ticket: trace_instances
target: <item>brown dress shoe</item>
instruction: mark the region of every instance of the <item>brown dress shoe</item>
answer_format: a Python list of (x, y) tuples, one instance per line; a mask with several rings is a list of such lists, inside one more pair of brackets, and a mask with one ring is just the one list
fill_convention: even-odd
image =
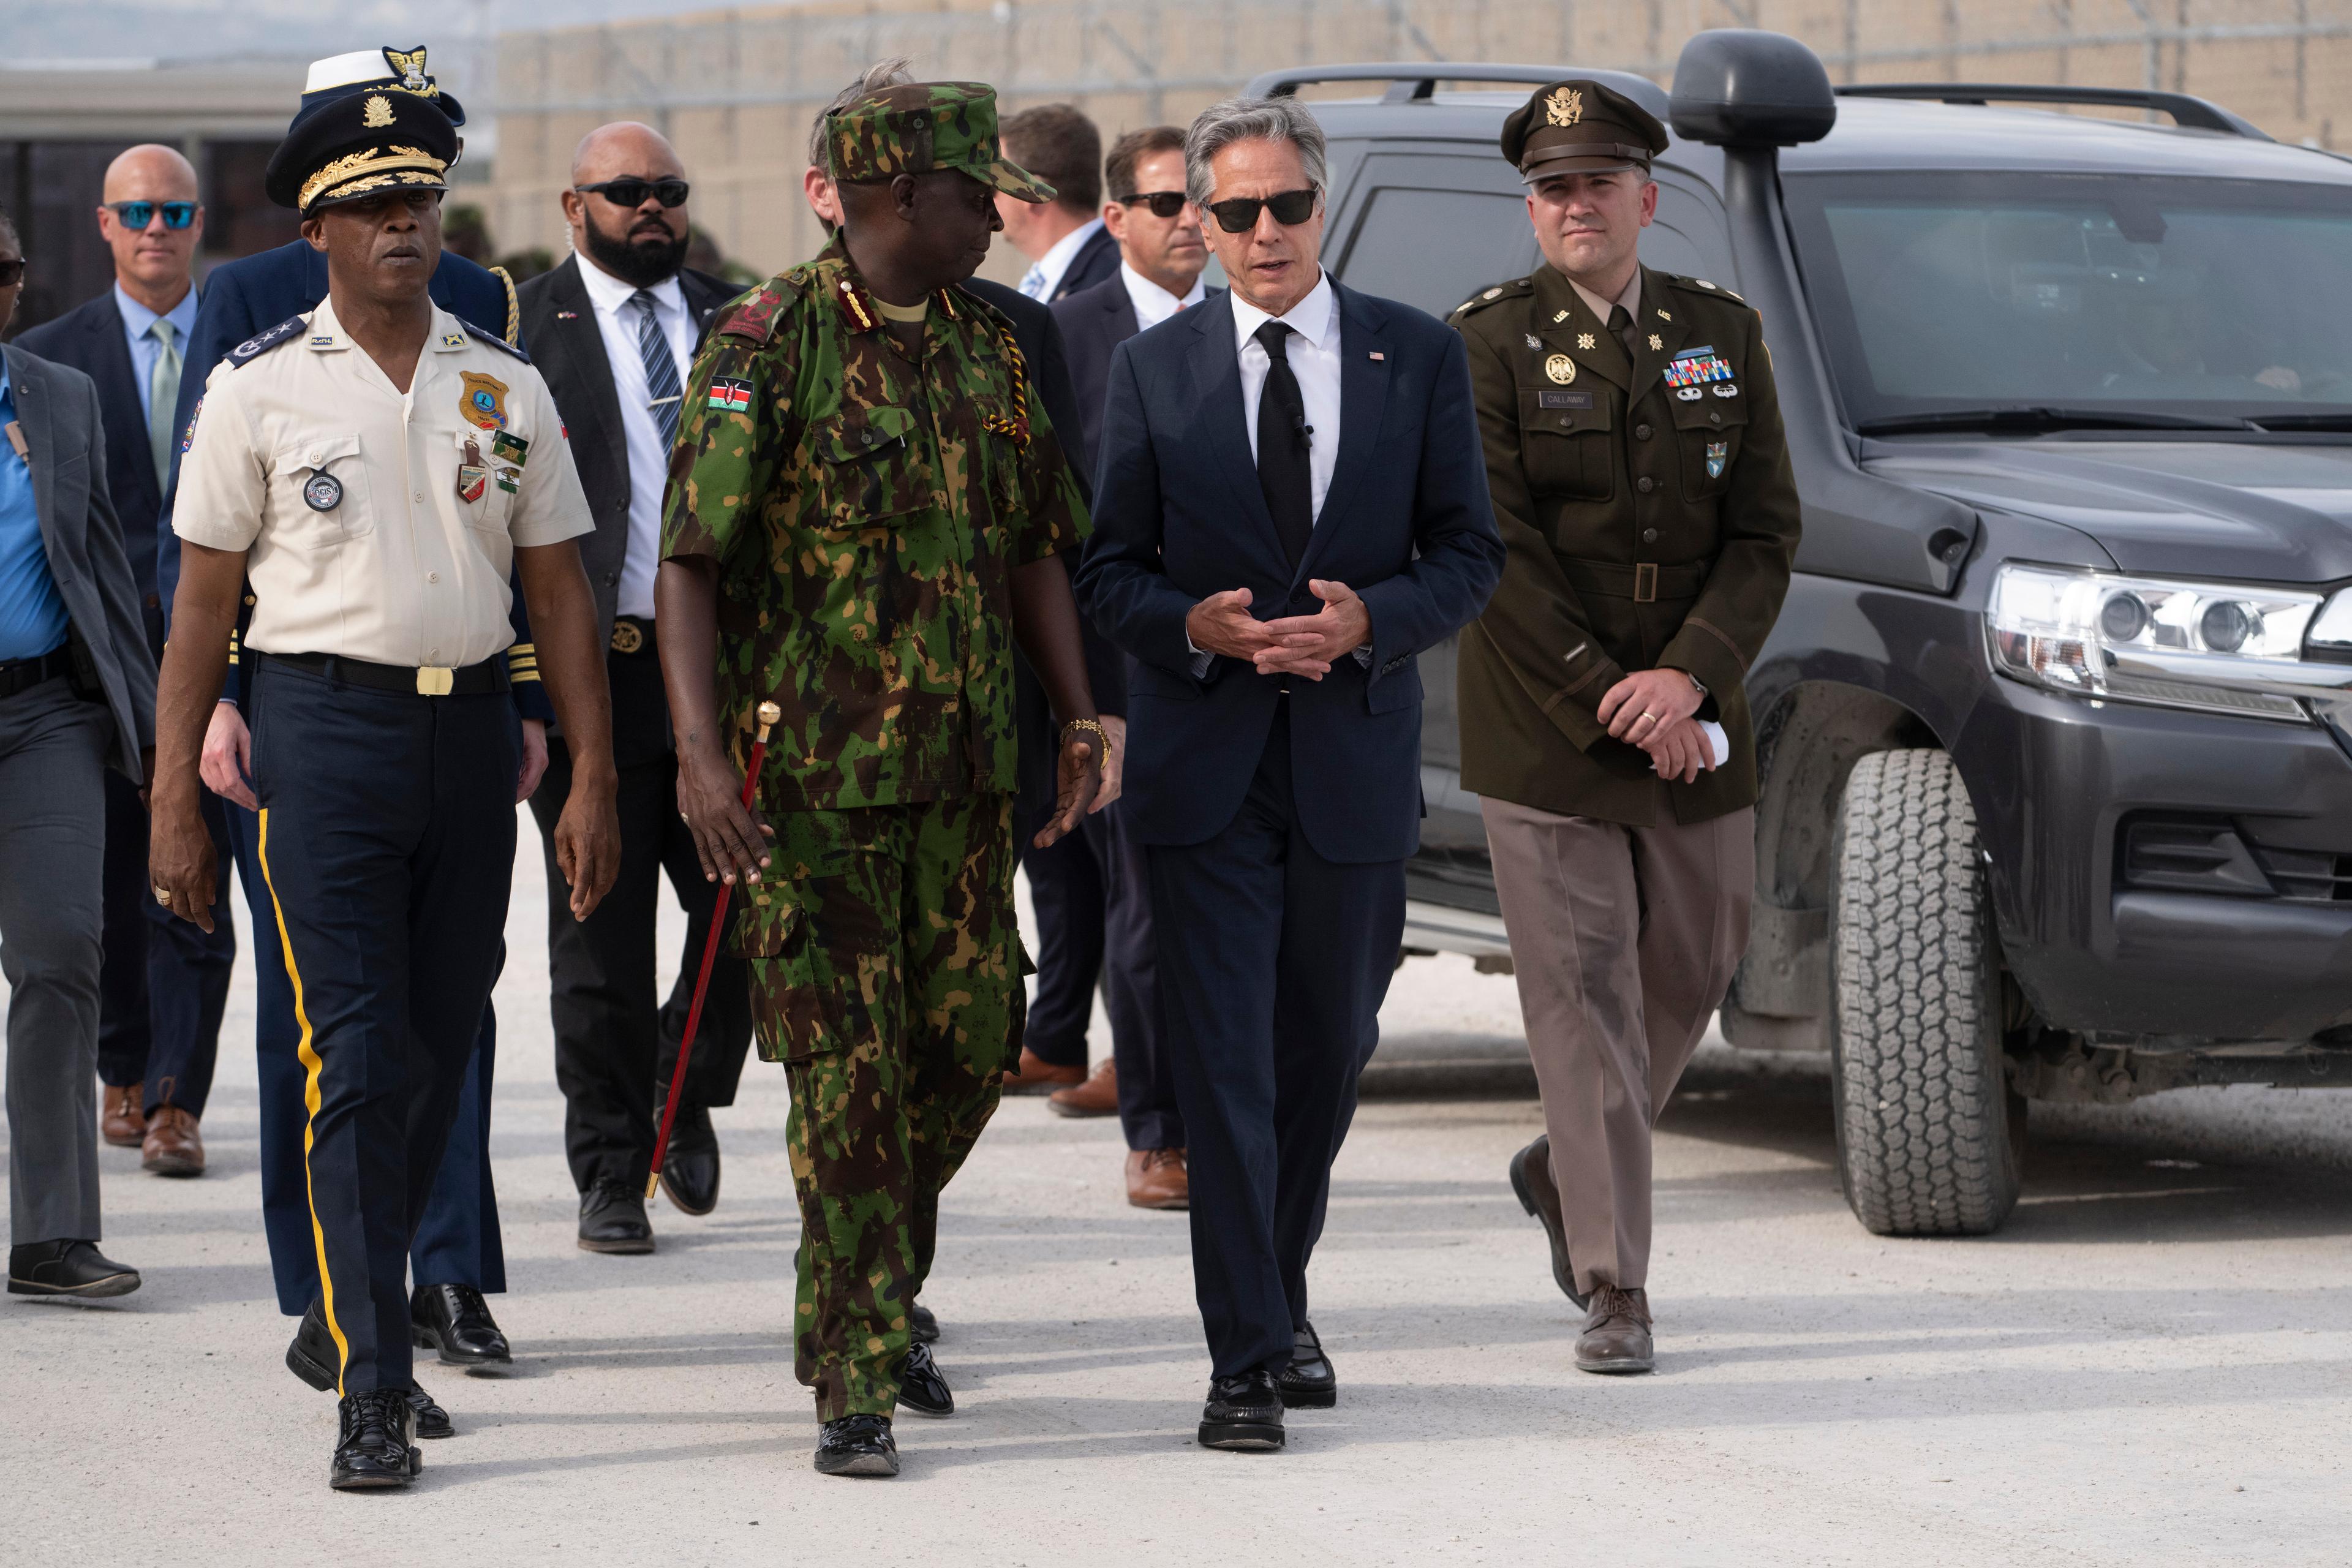
[(111, 1146), (135, 1148), (141, 1147), (145, 1135), (146, 1123), (142, 1107), (143, 1083), (134, 1083), (127, 1086), (103, 1086), (100, 1130), (103, 1141)]
[(1115, 1061), (1106, 1058), (1083, 1082), (1074, 1087), (1057, 1089), (1048, 1096), (1049, 1109), (1060, 1115), (1076, 1118), (1100, 1117), (1118, 1114), (1118, 1105)]
[(142, 1147), (143, 1169), (155, 1174), (176, 1177), (201, 1176), (205, 1167), (205, 1157), (197, 1119), (184, 1109), (167, 1104), (157, 1109), (149, 1120)]
[(1003, 1094), (1007, 1095), (1038, 1095), (1081, 1083), (1087, 1075), (1084, 1067), (1062, 1067), (1047, 1063), (1024, 1046), (1015, 1070), (1005, 1075), (1003, 1080)]
[(1587, 1318), (1574, 1347), (1577, 1368), (1597, 1373), (1648, 1373), (1654, 1366), (1653, 1322), (1643, 1289), (1626, 1289), (1603, 1282), (1593, 1290)]
[(1129, 1152), (1125, 1166), (1129, 1203), (1133, 1206), (1149, 1209), (1182, 1210), (1189, 1208), (1189, 1176), (1182, 1148)]
[(1514, 1190), (1526, 1211), (1542, 1224), (1549, 1239), (1553, 1277), (1558, 1287), (1580, 1310), (1588, 1306), (1588, 1300), (1574, 1289), (1574, 1268), (1570, 1256), (1559, 1197), (1549, 1162), (1549, 1135), (1540, 1136), (1513, 1157), (1508, 1174)]

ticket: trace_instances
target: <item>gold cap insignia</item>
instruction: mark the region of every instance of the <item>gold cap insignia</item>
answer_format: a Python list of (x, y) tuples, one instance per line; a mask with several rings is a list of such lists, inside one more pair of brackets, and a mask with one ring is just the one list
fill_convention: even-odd
[(388, 98), (380, 93), (372, 95), (364, 102), (362, 126), (369, 129), (380, 129), (394, 126), (394, 119)]
[(1572, 383), (1576, 374), (1576, 364), (1570, 357), (1563, 353), (1554, 353), (1546, 360), (1544, 368), (1547, 377), (1555, 384), (1565, 384)]
[(1547, 98), (1545, 105), (1547, 122), (1552, 126), (1568, 127), (1577, 124), (1582, 117), (1583, 108), (1580, 90), (1562, 86)]
[(430, 95), (433, 90), (425, 76), (426, 49), (421, 47), (412, 51), (400, 51), (386, 47), (383, 52), (389, 66), (400, 79), (400, 85), (404, 89), (415, 93)]

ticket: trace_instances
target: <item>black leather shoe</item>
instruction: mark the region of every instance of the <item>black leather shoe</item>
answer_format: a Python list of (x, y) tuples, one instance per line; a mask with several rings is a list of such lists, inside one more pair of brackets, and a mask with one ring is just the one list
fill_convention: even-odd
[(285, 1356), (288, 1369), (316, 1391), (328, 1392), (335, 1390), (340, 1380), (341, 1353), (325, 1321), (321, 1301), (315, 1297), (303, 1315)]
[(404, 1391), (381, 1388), (342, 1397), (339, 1405), (339, 1438), (331, 1468), (331, 1486), (336, 1489), (367, 1489), (407, 1486), (422, 1469), (422, 1456), (411, 1439), (416, 1435), (415, 1415)]
[(414, 1436), (422, 1439), (446, 1438), (455, 1435), (454, 1425), (446, 1411), (418, 1385), (412, 1383), (404, 1396), (414, 1417)]
[(613, 1179), (597, 1180), (583, 1195), (578, 1226), (578, 1245), (581, 1249), (600, 1253), (634, 1255), (653, 1253), (656, 1246), (641, 1193), (628, 1183)]
[(681, 1104), (665, 1155), (661, 1175), (661, 1189), (674, 1205), (686, 1214), (698, 1216), (710, 1214), (717, 1203), (720, 1181), (720, 1155), (708, 1108)]
[(920, 1343), (938, 1342), (941, 1332), (937, 1317), (928, 1309), (918, 1303), (910, 1308), (908, 1312), (909, 1331), (912, 1339)]
[(1295, 1331), (1293, 1357), (1274, 1381), (1282, 1404), (1286, 1408), (1330, 1408), (1337, 1404), (1336, 1373), (1321, 1346), (1313, 1326), (1309, 1323)]
[(888, 1416), (872, 1415), (850, 1415), (823, 1424), (813, 1466), (820, 1473), (837, 1476), (884, 1478), (898, 1476), (900, 1466)]
[(919, 1342), (913, 1344), (898, 1368), (899, 1387), (898, 1406), (915, 1415), (932, 1417), (946, 1417), (955, 1413), (952, 1392), (938, 1368), (928, 1345)]
[(1540, 1136), (1513, 1157), (1509, 1166), (1510, 1184), (1527, 1213), (1539, 1220), (1549, 1240), (1552, 1272), (1557, 1285), (1580, 1310), (1588, 1308), (1588, 1298), (1574, 1289), (1574, 1270), (1570, 1256), (1559, 1195), (1549, 1163), (1549, 1134)]
[(492, 1316), (481, 1290), (470, 1286), (445, 1284), (415, 1287), (410, 1302), (413, 1346), (436, 1350), (441, 1363), (463, 1366), (511, 1365), (510, 1346)]
[(1270, 1451), (1284, 1447), (1283, 1402), (1269, 1372), (1261, 1369), (1238, 1376), (1213, 1378), (1197, 1433), (1200, 1445), (1212, 1448), (1240, 1451)]
[(9, 1257), (7, 1291), (12, 1294), (89, 1300), (119, 1296), (138, 1290), (142, 1280), (136, 1270), (104, 1258), (92, 1241), (67, 1239), (12, 1247)]

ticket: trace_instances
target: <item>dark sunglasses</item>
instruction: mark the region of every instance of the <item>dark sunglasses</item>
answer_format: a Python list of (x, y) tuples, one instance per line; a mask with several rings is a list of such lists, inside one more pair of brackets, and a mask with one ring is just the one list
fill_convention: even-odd
[(1208, 205), (1223, 231), (1234, 234), (1247, 233), (1255, 227), (1261, 209), (1270, 210), (1278, 224), (1290, 227), (1305, 223), (1312, 216), (1318, 194), (1314, 188), (1284, 192), (1266, 198), (1235, 198)]
[(1177, 217), (1186, 204), (1187, 196), (1181, 192), (1156, 192), (1132, 195), (1118, 198), (1120, 205), (1130, 206), (1139, 205), (1147, 206), (1152, 216), (1165, 221)]
[(131, 230), (142, 232), (150, 226), (160, 207), (167, 230), (183, 230), (190, 227), (196, 211), (196, 204), (189, 201), (171, 201), (160, 203), (141, 200), (106, 204), (123, 226)]
[(687, 204), (689, 192), (688, 182), (681, 178), (667, 178), (652, 181), (637, 178), (621, 178), (574, 187), (582, 192), (598, 194), (619, 207), (633, 208), (642, 205), (649, 195), (655, 195), (664, 208), (676, 208)]
[(0, 288), (13, 288), (21, 283), (25, 275), (26, 264), (23, 258), (0, 259)]

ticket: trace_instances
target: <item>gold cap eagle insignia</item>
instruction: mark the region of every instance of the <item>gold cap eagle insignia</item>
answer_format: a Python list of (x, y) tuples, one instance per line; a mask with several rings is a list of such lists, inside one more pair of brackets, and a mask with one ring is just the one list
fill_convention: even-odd
[(425, 96), (433, 96), (436, 89), (425, 75), (426, 49), (423, 46), (410, 51), (399, 51), (387, 47), (382, 51), (393, 73), (399, 78), (399, 85), (405, 90)]
[(1545, 106), (1547, 123), (1560, 127), (1573, 126), (1580, 121), (1583, 112), (1582, 95), (1578, 89), (1560, 87), (1547, 98)]

